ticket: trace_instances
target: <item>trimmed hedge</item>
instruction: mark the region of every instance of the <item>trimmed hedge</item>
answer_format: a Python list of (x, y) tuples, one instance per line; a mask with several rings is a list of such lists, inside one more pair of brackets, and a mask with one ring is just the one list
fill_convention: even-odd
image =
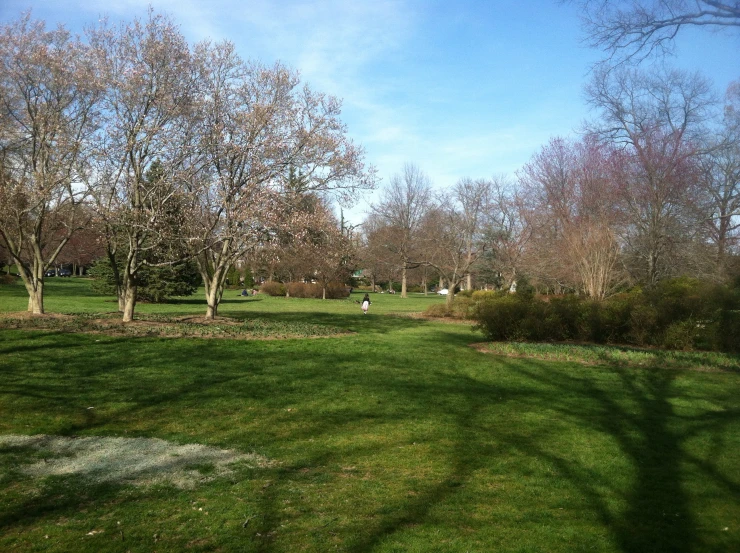
[[(285, 296), (287, 292), (290, 297), (297, 298), (310, 298), (321, 299), (323, 296), (323, 291), (321, 285), (312, 283), (292, 282), (284, 284), (279, 282), (269, 281), (261, 285), (260, 292), (272, 296)], [(326, 289), (326, 299), (342, 299), (349, 297), (349, 290), (344, 284), (338, 283), (330, 283)]]
[(282, 283), (274, 281), (269, 281), (262, 283), (259, 287), (259, 293), (274, 296), (284, 296), (286, 292), (285, 291), (285, 287)]
[(511, 294), (500, 292), (474, 293), (465, 303), (472, 301), (473, 305), (465, 306), (491, 341), (578, 341), (686, 350), (696, 349), (735, 352), (740, 351), (740, 289), (706, 283), (694, 279), (682, 278), (664, 281), (647, 290), (637, 288), (600, 302), (574, 296), (538, 297), (527, 294)]

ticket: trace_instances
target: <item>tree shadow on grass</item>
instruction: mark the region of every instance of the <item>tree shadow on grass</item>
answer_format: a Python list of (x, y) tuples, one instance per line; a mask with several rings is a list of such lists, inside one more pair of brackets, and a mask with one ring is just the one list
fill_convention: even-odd
[[(608, 507), (606, 499), (599, 492), (589, 471), (563, 456), (553, 454), (536, 441), (525, 437), (517, 440), (517, 447), (526, 455), (549, 459), (574, 486), (582, 492), (624, 552), (641, 551), (667, 552), (705, 550), (706, 544), (702, 542), (702, 529), (696, 520), (685, 487), (687, 483), (687, 465), (694, 465), (710, 485), (725, 489), (732, 495), (738, 495), (740, 486), (721, 473), (709, 458), (697, 462), (686, 450), (686, 442), (698, 432), (691, 426), (700, 423), (702, 432), (721, 436), (728, 426), (740, 422), (740, 411), (706, 413), (698, 417), (679, 416), (675, 413), (670, 400), (677, 395), (673, 385), (680, 372), (668, 370), (628, 370), (620, 368), (606, 369), (609, 374), (617, 376), (620, 387), (609, 389), (598, 385), (599, 379), (571, 377), (566, 372), (529, 369), (526, 363), (510, 363), (511, 368), (544, 388), (546, 395), (529, 399), (557, 413), (562, 420), (575, 421), (578, 425), (614, 440), (634, 473), (630, 490), (614, 491), (623, 495), (627, 507), (620, 513)], [(588, 404), (582, 404), (579, 398), (589, 398)]]
[[(2, 530), (10, 527), (23, 528), (32, 528), (36, 521), (51, 517), (65, 516), (82, 511), (94, 504), (100, 504), (115, 499), (120, 493), (120, 487), (110, 484), (91, 484), (78, 477), (48, 477), (42, 485), (34, 481), (35, 491), (6, 502), (0, 514), (0, 535)], [(23, 477), (21, 481), (28, 481), (28, 477)]]
[[(674, 410), (675, 384), (683, 372), (642, 369), (571, 367), (565, 364), (487, 358), (468, 349), (470, 334), (434, 329), (423, 335), (425, 343), (409, 342), (405, 350), (371, 340), (356, 343), (351, 351), (315, 347), (304, 340), (277, 345), (252, 342), (145, 340), (141, 351), (116, 338), (96, 347), (93, 364), (80, 349), (64, 353), (65, 375), (55, 387), (53, 408), (68, 402), (103, 405), (126, 398), (129, 404), (87, 419), (71, 416), (54, 431), (60, 434), (118, 433), (140, 420), (154, 420), (147, 432), (158, 435), (166, 434), (170, 417), (206, 417), (198, 436), (209, 435), (222, 446), (290, 451), (306, 446), (299, 458), (283, 465), (259, 498), (260, 516), (252, 528), (264, 537), (257, 545), (259, 551), (284, 550), (280, 541), (284, 492), (304, 482), (306, 469), (359, 462), (378, 455), (393, 456), (400, 443), (394, 437), (381, 446), (360, 442), (331, 448), (321, 444), (364, 427), (396, 425), (403, 437), (413, 432), (409, 427), (426, 427), (424, 440), (435, 446), (435, 462), (444, 465), (444, 473), (421, 484), (415, 496), (397, 492), (386, 497), (370, 519), (353, 521), (347, 529), (333, 529), (351, 553), (371, 552), (387, 541), (404, 543), (412, 529), (437, 522), (437, 509), (463, 500), (466, 488), (479, 486), (481, 475), (498, 473), (514, 485), (541, 471), (537, 463), (546, 463), (566, 489), (564, 495), (582, 497), (585, 505), (574, 508), (574, 517), (587, 512), (596, 517), (618, 550), (667, 552), (719, 549), (720, 539), (701, 528), (687, 486), (686, 466), (691, 466), (709, 486), (724, 490), (724, 499), (739, 495), (740, 486), (716, 465), (726, 429), (740, 420), (738, 409), (678, 415)], [(630, 476), (611, 474), (603, 457), (587, 458), (574, 453), (563, 426), (587, 441), (615, 444)], [(239, 410), (256, 404), (265, 420), (250, 434), (236, 421), (231, 429), (212, 432), (207, 418), (217, 419), (220, 409)], [(377, 323), (340, 314), (340, 325), (359, 324), (380, 334), (427, 324), (423, 321), (388, 318)], [(553, 506), (525, 489), (531, 503), (511, 503), (511, 509), (531, 519)], [(715, 437), (714, 456), (698, 457), (686, 450), (686, 441), (700, 435)], [(9, 521), (22, 516), (41, 519), (50, 516), (48, 497), (7, 515)], [(44, 382), (30, 378), (2, 391), (14, 397), (38, 393)], [(296, 321), (336, 324), (337, 316), (318, 313), (288, 314)], [(125, 360), (105, 351), (118, 351), (123, 343), (130, 347)], [(582, 536), (568, 546), (585, 549), (590, 536)], [(130, 374), (131, 367), (151, 367), (151, 372)], [(489, 499), (503, 503), (510, 500), (493, 492)], [(335, 485), (339, 476), (327, 473), (328, 485)], [(314, 541), (328, 543), (319, 529)], [(539, 526), (557, 526), (557, 521), (547, 520)], [(462, 512), (457, 519), (470, 522)], [(284, 321), (285, 312), (273, 316)], [(494, 527), (501, 521), (487, 520)], [(435, 445), (447, 440), (450, 446)]]

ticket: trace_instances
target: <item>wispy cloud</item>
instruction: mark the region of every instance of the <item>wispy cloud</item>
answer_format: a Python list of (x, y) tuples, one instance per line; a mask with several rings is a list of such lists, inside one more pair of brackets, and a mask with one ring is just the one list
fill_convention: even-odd
[[(552, 135), (570, 136), (588, 114), (580, 93), (589, 65), (599, 54), (579, 48), (576, 8), (543, 1), (535, 11), (525, 2), (445, 2), (441, 0), (123, 0), (100, 3), (83, 0), (0, 0), (0, 20), (15, 19), (22, 10), (33, 7), (34, 15), (54, 24), (60, 21), (76, 31), (105, 13), (113, 20), (145, 16), (150, 3), (155, 11), (170, 14), (190, 42), (231, 40), (244, 59), (256, 59), (268, 64), (278, 60), (298, 71), (311, 88), (343, 99), (343, 118), (351, 137), (366, 148), (368, 160), (385, 179), (400, 171), (405, 162), (417, 163), (439, 188), (449, 186), (463, 176), (480, 177), (515, 173)], [(684, 52), (691, 50), (688, 61), (702, 65), (721, 89), (737, 77), (737, 40), (705, 33), (684, 33)]]

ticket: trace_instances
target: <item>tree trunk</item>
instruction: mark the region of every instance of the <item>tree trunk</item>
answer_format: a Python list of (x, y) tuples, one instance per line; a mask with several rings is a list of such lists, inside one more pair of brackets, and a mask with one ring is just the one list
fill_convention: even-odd
[(326, 298), (326, 287), (322, 287), (322, 300), (325, 300)]
[(404, 265), (402, 269), (401, 290), (401, 297), (406, 299), (407, 295), (407, 268), (405, 264)]
[(212, 260), (208, 258), (207, 254), (202, 254), (196, 257), (196, 261), (204, 286), (204, 290), (207, 306), (205, 318), (212, 321), (218, 314), (218, 308), (223, 295), (224, 285), (230, 265), (223, 265), (221, 260)]
[(129, 322), (133, 321), (136, 302), (137, 287), (129, 283), (124, 286), (123, 293), (123, 322)]
[(28, 312), (29, 312), (35, 315), (44, 314), (43, 280), (38, 280), (35, 284), (35, 286), (26, 286), (29, 295), (28, 306)]
[(209, 320), (217, 318), (219, 306), (223, 296), (225, 276), (226, 271), (217, 271), (217, 272), (206, 287), (206, 291), (207, 309), (205, 318)]
[(448, 293), (446, 297), (446, 307), (448, 310), (451, 309), (452, 304), (454, 300), (454, 291), (460, 281), (456, 279), (450, 279), (448, 290)]
[(723, 215), (720, 220), (717, 243), (717, 264), (718, 272), (723, 278), (726, 274), (726, 261), (727, 239), (729, 231), (730, 221), (729, 217)]
[(219, 286), (211, 284), (208, 291), (207, 296), (207, 309), (206, 313), (205, 318), (209, 320), (213, 320), (217, 317), (219, 304), (218, 291)]

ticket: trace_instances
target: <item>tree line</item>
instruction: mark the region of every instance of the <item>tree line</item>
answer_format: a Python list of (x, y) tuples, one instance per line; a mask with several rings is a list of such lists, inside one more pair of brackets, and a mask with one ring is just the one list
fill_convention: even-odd
[(740, 221), (740, 81), (731, 84), (720, 101), (709, 83), (698, 74), (664, 68), (645, 70), (634, 67), (598, 67), (586, 88), (586, 97), (598, 114), (577, 138), (554, 138), (540, 148), (513, 178), (463, 179), (436, 198), (428, 177), (417, 166), (409, 165), (392, 180), (364, 223), (364, 263), (373, 278), (400, 281), (405, 296), (409, 278), (426, 288), (430, 278), (440, 278), (447, 287), (514, 289), (523, 278), (543, 291), (574, 292), (600, 300), (633, 284), (652, 285), (668, 277), (689, 276), (720, 282), (740, 276), (739, 239)]
[[(740, 277), (739, 239), (740, 223), (740, 80), (730, 84), (722, 101), (701, 74), (672, 70), (662, 63), (674, 53), (675, 37), (688, 27), (718, 30), (740, 28), (740, 7), (732, 2), (665, 0), (637, 0), (627, 3), (608, 0), (566, 0), (578, 5), (586, 42), (606, 55), (592, 69), (592, 78), (584, 90), (588, 102), (598, 113), (577, 139), (552, 138), (513, 178), (461, 179), (453, 188), (435, 199), (428, 178), (417, 167), (408, 167), (391, 181), (391, 187), (373, 208), (363, 227), (363, 259), (372, 279), (399, 280), (405, 296), (409, 277), (426, 291), (430, 275), (453, 290), (461, 284), (471, 291), (474, 287), (514, 290), (523, 279), (544, 291), (575, 292), (599, 301), (634, 284), (652, 286), (669, 277), (690, 276), (721, 283)], [(650, 70), (639, 67), (647, 60), (655, 62)]]
[[(412, 285), (427, 289), (432, 282), (449, 287), (513, 289), (527, 281), (544, 291), (571, 291), (600, 300), (632, 284), (652, 285), (669, 276), (688, 275), (722, 282), (738, 275), (738, 231), (740, 227), (740, 82), (732, 83), (722, 101), (701, 75), (664, 68), (645, 70), (623, 63), (595, 67), (585, 95), (598, 114), (577, 138), (552, 138), (514, 177), (464, 178), (438, 195), (426, 173), (411, 163), (392, 177), (357, 234), (332, 214), (329, 198), (349, 202), (355, 193), (377, 185), (375, 170), (365, 164), (363, 150), (347, 137), (338, 100), (302, 84), (296, 72), (278, 63), (270, 66), (241, 59), (230, 42), (189, 45), (171, 19), (150, 11), (146, 17), (114, 26), (103, 20), (78, 38), (63, 27), (50, 30), (27, 14), (0, 29), (0, 246), (4, 260), (15, 264), (28, 292), (30, 312), (43, 313), (44, 274), (50, 266), (72, 259), (85, 263), (98, 256), (107, 258), (123, 319), (132, 320), (140, 284), (151, 267), (172, 267), (187, 260), (195, 264), (204, 286), (208, 318), (216, 317), (229, 272), (237, 264), (260, 267), (266, 277), (288, 283), (309, 276), (324, 288), (362, 267), (372, 284), (398, 282), (404, 297)], [(600, 15), (624, 22), (623, 12), (605, 10)]]
[(19, 271), (29, 296), (29, 312), (43, 313), (44, 272), (74, 245), (75, 235), (94, 235), (97, 249), (109, 259), (123, 321), (133, 320), (140, 274), (146, 267), (171, 265), (186, 259), (194, 260), (205, 287), (208, 319), (216, 316), (229, 269), (241, 258), (301, 245), (305, 254), (342, 240), (327, 198), (346, 200), (356, 191), (375, 187), (375, 170), (365, 165), (363, 149), (350, 140), (341, 121), (341, 101), (303, 85), (296, 72), (280, 64), (266, 65), (241, 59), (230, 42), (188, 44), (173, 21), (150, 10), (146, 18), (111, 26), (105, 19), (78, 38), (62, 26), (50, 30), (27, 14), (0, 29), (0, 243)]

